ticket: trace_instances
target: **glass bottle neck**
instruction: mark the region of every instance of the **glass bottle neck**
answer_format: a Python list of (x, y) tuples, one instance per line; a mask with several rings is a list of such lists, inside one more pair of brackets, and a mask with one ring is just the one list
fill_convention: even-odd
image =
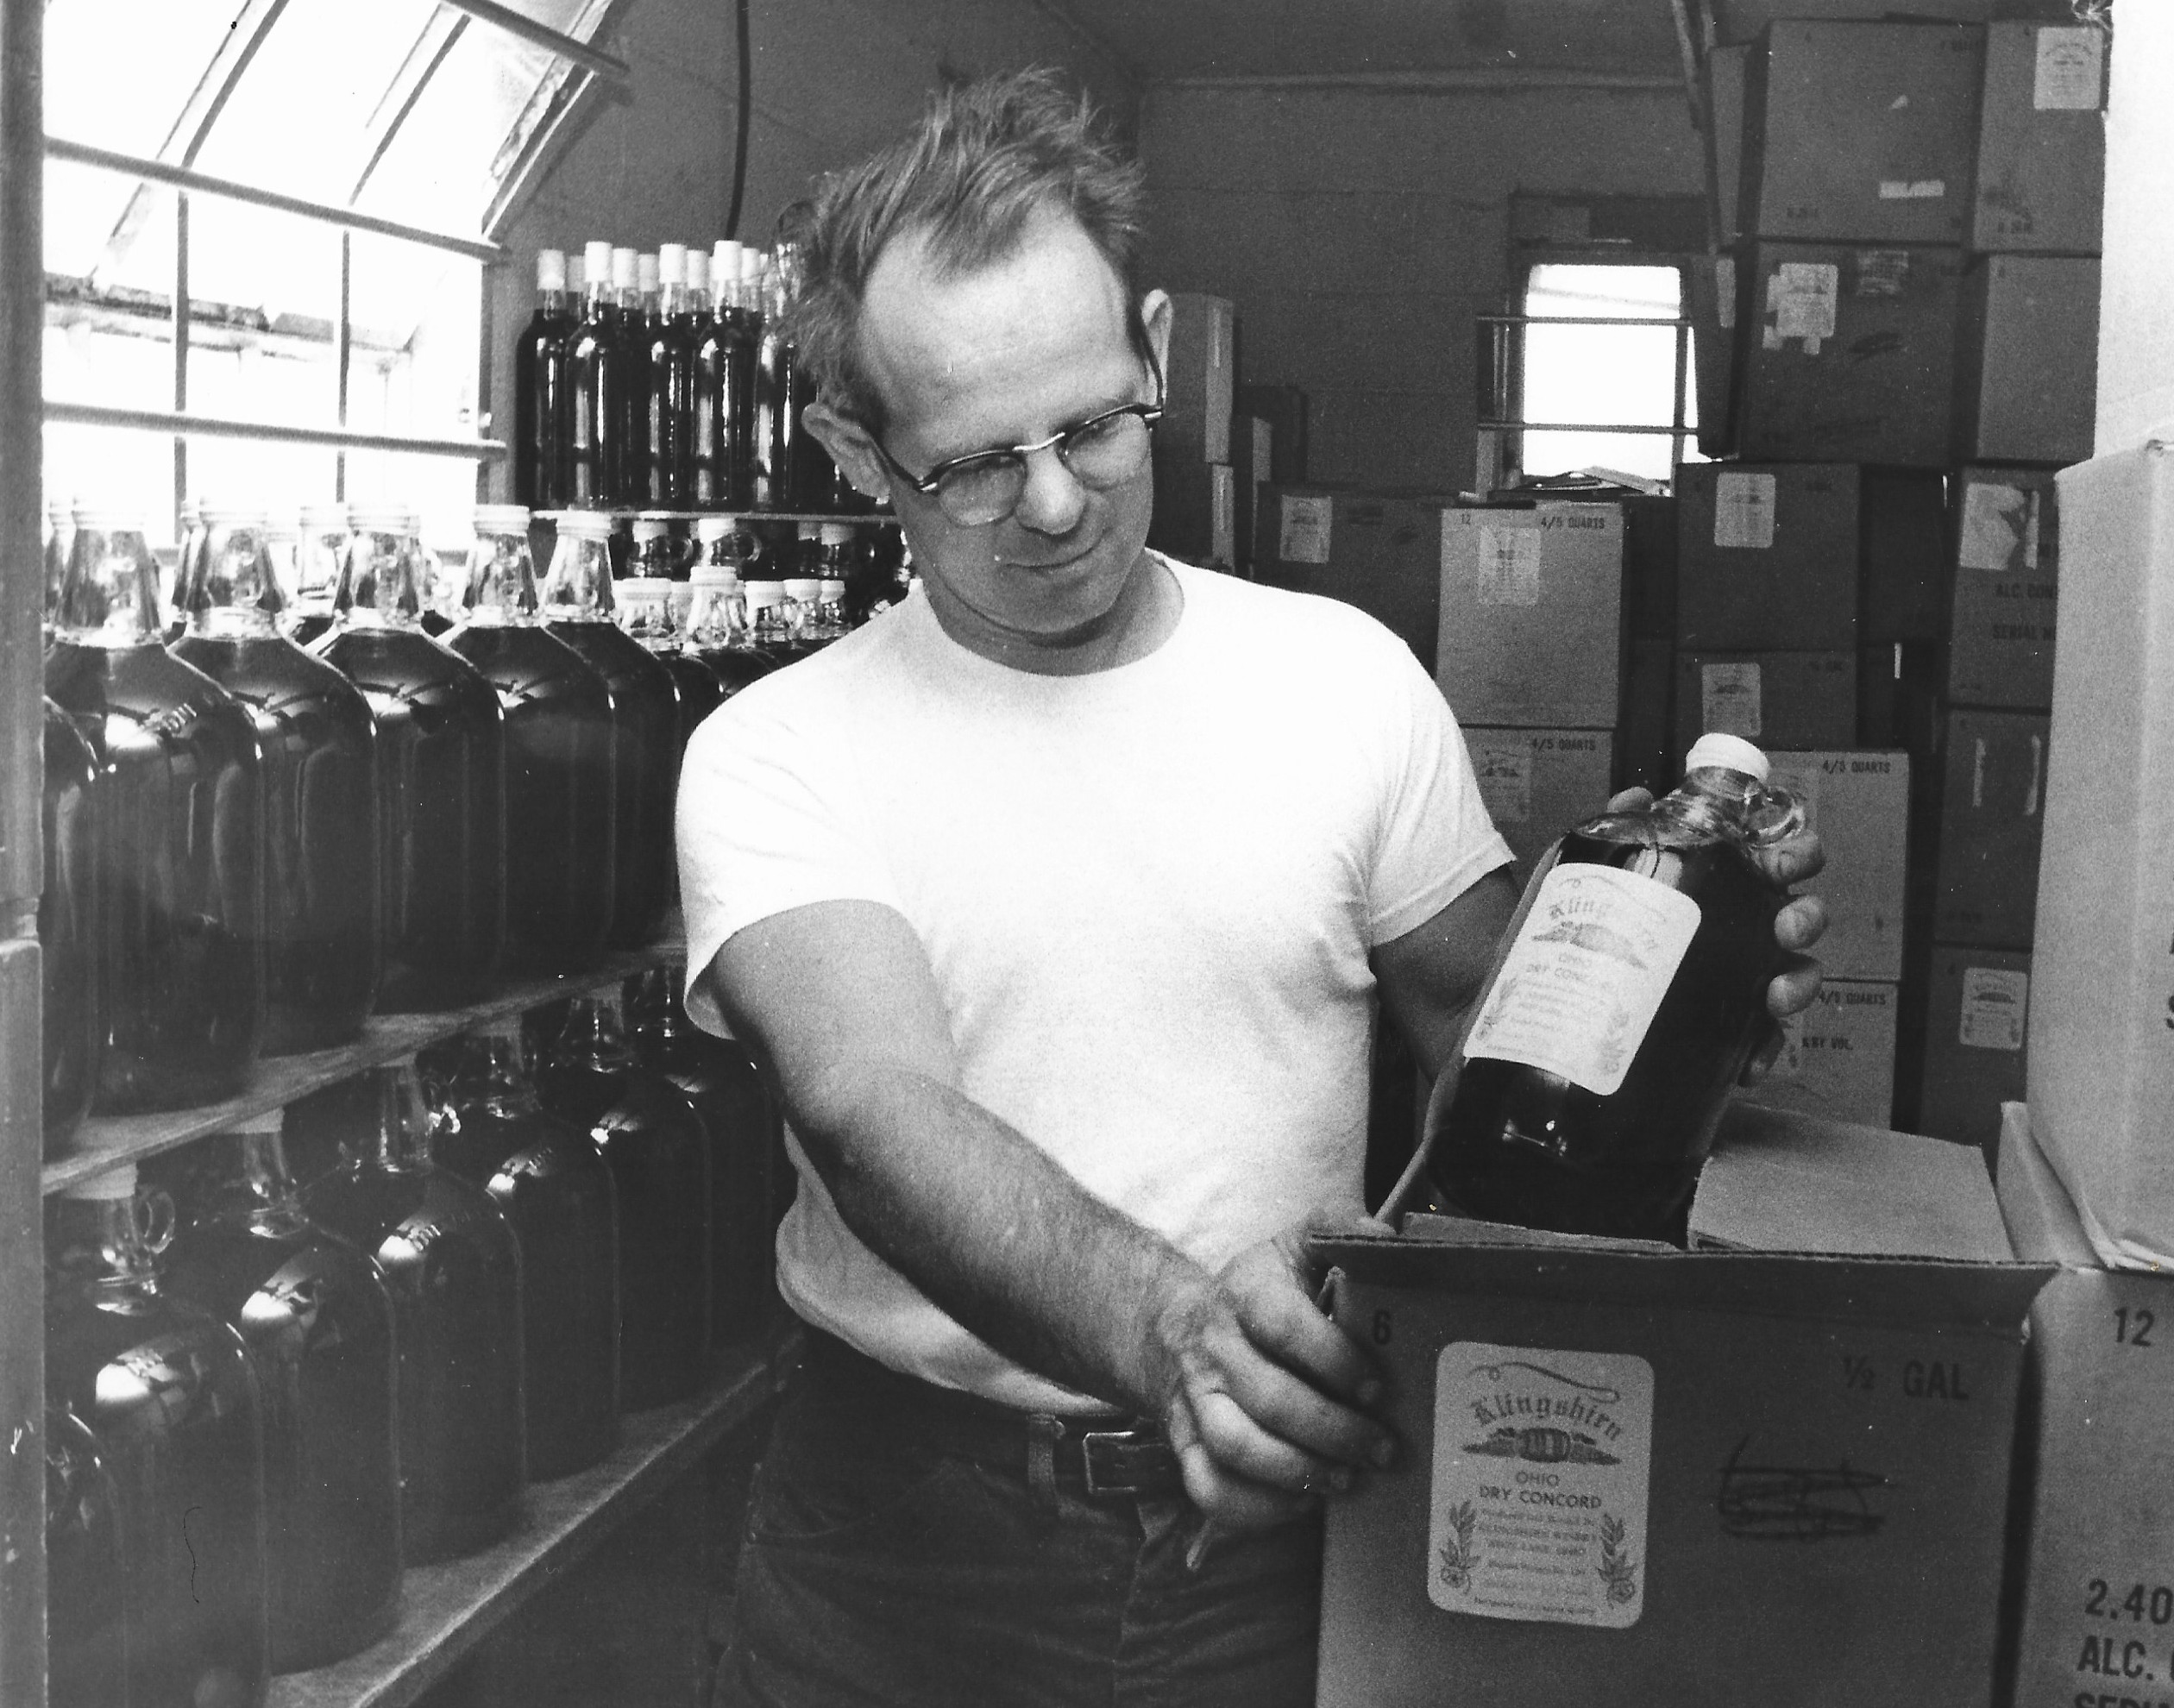
[(78, 526), (62, 581), (55, 616), (56, 637), (80, 644), (119, 649), (163, 643), (164, 619), (157, 563), (140, 529)]
[(603, 538), (562, 530), (553, 556), (550, 571), (538, 595), (542, 618), (546, 621), (611, 622), (613, 604), (608, 541)]
[(91, 1199), (64, 1196), (57, 1201), (53, 1226), (52, 1266), (97, 1304), (110, 1309), (145, 1303), (159, 1296), (158, 1244), (147, 1235), (146, 1215), (136, 1196)]
[(541, 1107), (528, 1069), (525, 1049), (517, 1021), (509, 1027), (494, 1028), (469, 1037), (462, 1077), (476, 1090), (476, 1100), (493, 1115), (504, 1119), (537, 1114)]
[(531, 625), (537, 620), (539, 601), (527, 539), (521, 534), (479, 533), (471, 550), (464, 600), (468, 620), (481, 627)]
[(537, 313), (541, 317), (550, 319), (562, 318), (567, 311), (567, 292), (557, 289), (538, 289), (536, 303)]
[(370, 1154), (374, 1165), (388, 1171), (413, 1172), (429, 1168), (431, 1161), (432, 1124), (412, 1065), (403, 1064), (371, 1070), (376, 1099), (375, 1127)]
[(636, 1058), (626, 1038), (621, 1001), (616, 994), (575, 998), (551, 1053), (555, 1067), (605, 1072), (625, 1071), (636, 1066)]
[(277, 617), (287, 607), (286, 597), (275, 572), (273, 557), (264, 533), (254, 527), (215, 525), (209, 527), (201, 547), (185, 567), (185, 575), (179, 601), (192, 635), (220, 638), (263, 637), (278, 634)]
[(348, 541), (342, 560), (340, 579), (333, 600), (335, 612), (353, 625), (420, 631), (421, 589), (417, 556), (420, 548), (411, 536), (387, 531), (358, 528)]

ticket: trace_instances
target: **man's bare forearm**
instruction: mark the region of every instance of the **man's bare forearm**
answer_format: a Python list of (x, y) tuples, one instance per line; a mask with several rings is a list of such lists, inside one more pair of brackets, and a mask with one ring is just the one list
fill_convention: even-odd
[(1097, 1198), (1022, 1135), (955, 1087), (906, 1066), (879, 1064), (836, 1068), (795, 1108), (795, 1129), (851, 1230), (962, 1325), (1020, 1364), (1065, 1385), (1129, 1409), (1152, 1413), (1161, 1404), (1169, 1373), (1156, 1367), (1161, 1316), (1213, 1291), (1213, 1278), (1160, 1236)]

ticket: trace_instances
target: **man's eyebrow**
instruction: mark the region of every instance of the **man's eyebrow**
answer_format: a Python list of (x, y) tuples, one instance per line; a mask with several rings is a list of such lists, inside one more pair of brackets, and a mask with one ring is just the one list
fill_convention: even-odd
[[(1120, 387), (1107, 395), (1106, 400), (1090, 405), (1055, 430), (1068, 432), (1089, 421), (1116, 410), (1153, 400), (1123, 394), (1132, 387)], [(933, 469), (979, 456), (1008, 454), (1015, 448), (1011, 443), (989, 445), (936, 458), (930, 466)], [(1036, 439), (1047, 435), (1036, 435)]]

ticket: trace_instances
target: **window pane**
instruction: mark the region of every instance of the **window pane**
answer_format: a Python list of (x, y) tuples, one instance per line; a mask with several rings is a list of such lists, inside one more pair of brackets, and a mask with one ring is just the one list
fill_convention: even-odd
[(113, 0), (49, 0), (44, 18), (45, 126), (56, 136), (139, 155), (157, 155), (236, 21), (240, 0), (142, 0), (116, 7)]
[(1671, 328), (1530, 326), (1526, 329), (1523, 419), (1543, 423), (1668, 425), (1674, 422), (1676, 334)]
[(1540, 264), (1530, 270), (1525, 311), (1527, 315), (1621, 318), (1676, 317), (1681, 311), (1681, 273), (1676, 267), (1592, 264)]

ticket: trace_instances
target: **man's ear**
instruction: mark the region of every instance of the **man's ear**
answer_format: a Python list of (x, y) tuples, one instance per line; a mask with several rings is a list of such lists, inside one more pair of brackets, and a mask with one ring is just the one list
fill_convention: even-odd
[(865, 430), (858, 424), (823, 402), (809, 403), (803, 415), (804, 424), (821, 442), (853, 487), (865, 495), (880, 501), (889, 499), (891, 476)]
[(1157, 374), (1167, 381), (1169, 349), (1173, 313), (1172, 300), (1166, 292), (1156, 288), (1147, 292), (1141, 299), (1140, 312), (1140, 319), (1154, 356)]

